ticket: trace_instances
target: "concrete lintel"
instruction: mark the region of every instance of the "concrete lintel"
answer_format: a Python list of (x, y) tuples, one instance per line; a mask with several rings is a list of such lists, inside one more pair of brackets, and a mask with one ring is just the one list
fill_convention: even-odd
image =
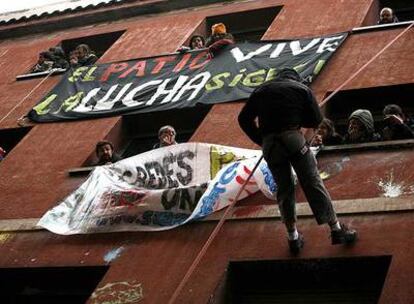
[[(347, 200), (334, 201), (333, 204), (336, 211), (339, 215), (353, 214), (357, 215), (383, 213), (396, 212), (401, 212), (414, 211), (414, 201), (412, 197), (396, 198), (390, 198), (379, 197), (375, 198)], [(232, 211), (227, 219), (228, 220), (259, 219), (275, 218), (280, 220), (280, 214), (275, 202), (275, 205), (236, 206)], [(0, 232), (13, 232), (45, 230), (36, 225), (40, 218), (29, 218), (27, 219), (12, 219), (0, 220)], [(298, 203), (296, 208), (298, 217), (308, 217), (313, 216), (308, 204), (306, 203)], [(224, 210), (214, 213), (202, 221), (218, 221), (222, 216)]]

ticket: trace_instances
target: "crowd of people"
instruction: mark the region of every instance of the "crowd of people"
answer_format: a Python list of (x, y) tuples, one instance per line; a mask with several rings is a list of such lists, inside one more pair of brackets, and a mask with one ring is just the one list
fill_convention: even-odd
[(95, 63), (98, 58), (95, 54), (90, 48), (87, 44), (80, 44), (70, 53), (68, 58), (61, 46), (51, 48), (47, 51), (41, 52), (38, 59), (37, 63), (31, 68), (31, 73), (50, 71), (52, 69), (67, 69), (70, 67), (76, 68), (77, 67), (91, 65)]
[[(85, 66), (93, 64), (97, 61), (97, 57), (87, 44), (80, 44), (66, 56), (64, 51), (60, 46), (51, 48), (47, 51), (40, 53), (37, 63), (31, 70), (32, 73), (48, 71), (55, 68), (62, 69), (66, 69), (70, 67), (74, 67)], [(192, 50), (207, 49), (209, 57), (212, 58), (216, 55), (226, 46), (235, 43), (235, 40), (232, 34), (227, 31), (225, 24), (221, 23), (216, 23), (211, 28), (211, 34), (207, 39), (201, 35), (194, 35), (190, 38), (188, 46), (183, 45), (177, 51), (181, 53), (187, 52)], [(387, 24), (399, 22), (397, 17), (392, 9), (388, 7), (384, 7), (380, 12), (379, 17), (378, 24)]]
[(401, 107), (395, 104), (387, 104), (383, 110), (383, 115), (382, 128), (378, 133), (375, 128), (375, 124), (371, 111), (364, 109), (357, 109), (349, 116), (346, 134), (342, 136), (336, 132), (334, 123), (330, 120), (325, 118), (318, 127), (316, 136), (312, 140), (311, 145), (315, 146), (326, 145), (324, 146), (333, 145), (361, 143), (380, 141), (408, 139), (414, 139), (414, 122), (405, 115)]

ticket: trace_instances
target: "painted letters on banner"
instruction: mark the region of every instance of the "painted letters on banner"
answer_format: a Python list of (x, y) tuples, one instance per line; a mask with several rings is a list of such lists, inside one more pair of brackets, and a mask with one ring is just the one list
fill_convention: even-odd
[(210, 104), (246, 99), (258, 85), (275, 77), (280, 69), (289, 67), (296, 69), (309, 84), (345, 39), (346, 32), (332, 35), (307, 39), (295, 40), (248, 42), (229, 45), (211, 60), (206, 50), (112, 63), (81, 67), (67, 71), (62, 80), (30, 111), (29, 116), (33, 121), (40, 122), (80, 119), (132, 113), (139, 113), (187, 107), (192, 107), (199, 103)]
[[(169, 229), (206, 216), (229, 205), (234, 199), (238, 191), (260, 157), (262, 151), (199, 143), (187, 143), (162, 148), (141, 154), (118, 162), (112, 165), (97, 167), (80, 187), (42, 217), (38, 225), (58, 234), (73, 234), (122, 231), (156, 231)], [(241, 199), (261, 190), (268, 198), (273, 198), (276, 186), (264, 160), (241, 195)]]

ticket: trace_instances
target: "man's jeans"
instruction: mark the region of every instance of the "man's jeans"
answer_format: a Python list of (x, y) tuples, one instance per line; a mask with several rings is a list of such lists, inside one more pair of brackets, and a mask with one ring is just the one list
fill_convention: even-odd
[(292, 165), (296, 173), (300, 184), (303, 190), (318, 224), (322, 224), (332, 222), (336, 220), (336, 215), (333, 209), (331, 199), (320, 177), (317, 167), (317, 163), (315, 157), (307, 145), (305, 139), (299, 130), (290, 130), (279, 133), (266, 136), (263, 141), (263, 155), (268, 164), (277, 185), (277, 199), (283, 222), (296, 222), (295, 193), (295, 189), (294, 180), (292, 172)]

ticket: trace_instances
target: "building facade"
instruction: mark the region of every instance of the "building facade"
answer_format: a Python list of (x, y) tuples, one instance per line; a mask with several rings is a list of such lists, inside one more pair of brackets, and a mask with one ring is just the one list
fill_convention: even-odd
[[(369, 108), (379, 121), (382, 109), (387, 103), (398, 103), (409, 114), (414, 114), (413, 94), (414, 90), (414, 29), (409, 29), (412, 9), (408, 0), (394, 2), (404, 18), (401, 23), (377, 27), (380, 7), (391, 5), (391, 1), (363, 0), (333, 0), (181, 1), (122, 1), (56, 13), (50, 12), (38, 17), (29, 16), (0, 23), (0, 66), (2, 70), (0, 102), (0, 143), (8, 153), (0, 165), (0, 283), (5, 303), (36, 303), (58, 298), (60, 303), (81, 303), (86, 298), (91, 303), (168, 303), (189, 268), (220, 218), (219, 213), (202, 221), (164, 232), (135, 232), (62, 236), (35, 227), (36, 220), (86, 180), (85, 174), (69, 174), (93, 161), (96, 141), (107, 139), (112, 140), (118, 150), (129, 156), (150, 144), (162, 124), (176, 124), (183, 140), (258, 149), (240, 130), (236, 119), (244, 101), (223, 103), (201, 109), (118, 116), (89, 120), (37, 124), (20, 119), (59, 81), (61, 75), (18, 78), (28, 73), (41, 51), (60, 45), (68, 50), (85, 41), (96, 49), (99, 59), (98, 64), (173, 53), (195, 33), (207, 35), (212, 24), (223, 21), (238, 39), (259, 39), (270, 40), (312, 37), (349, 31), (349, 36), (311, 86), (324, 113), (343, 127), (350, 113), (357, 108)], [(285, 234), (276, 206), (260, 193), (238, 204), (179, 294), (176, 303), (319, 303), (410, 303), (414, 300), (413, 255), (414, 165), (412, 161), (414, 140), (326, 148), (318, 157), (320, 170), (330, 177), (325, 181), (339, 216), (358, 230), (361, 239), (353, 247), (331, 246), (327, 228), (317, 226), (305, 203), (298, 204), (299, 228), (307, 238), (305, 248), (299, 257), (289, 256)], [(298, 202), (306, 202), (298, 186)], [(333, 91), (335, 96), (324, 102)], [(363, 66), (375, 57), (371, 64)]]

